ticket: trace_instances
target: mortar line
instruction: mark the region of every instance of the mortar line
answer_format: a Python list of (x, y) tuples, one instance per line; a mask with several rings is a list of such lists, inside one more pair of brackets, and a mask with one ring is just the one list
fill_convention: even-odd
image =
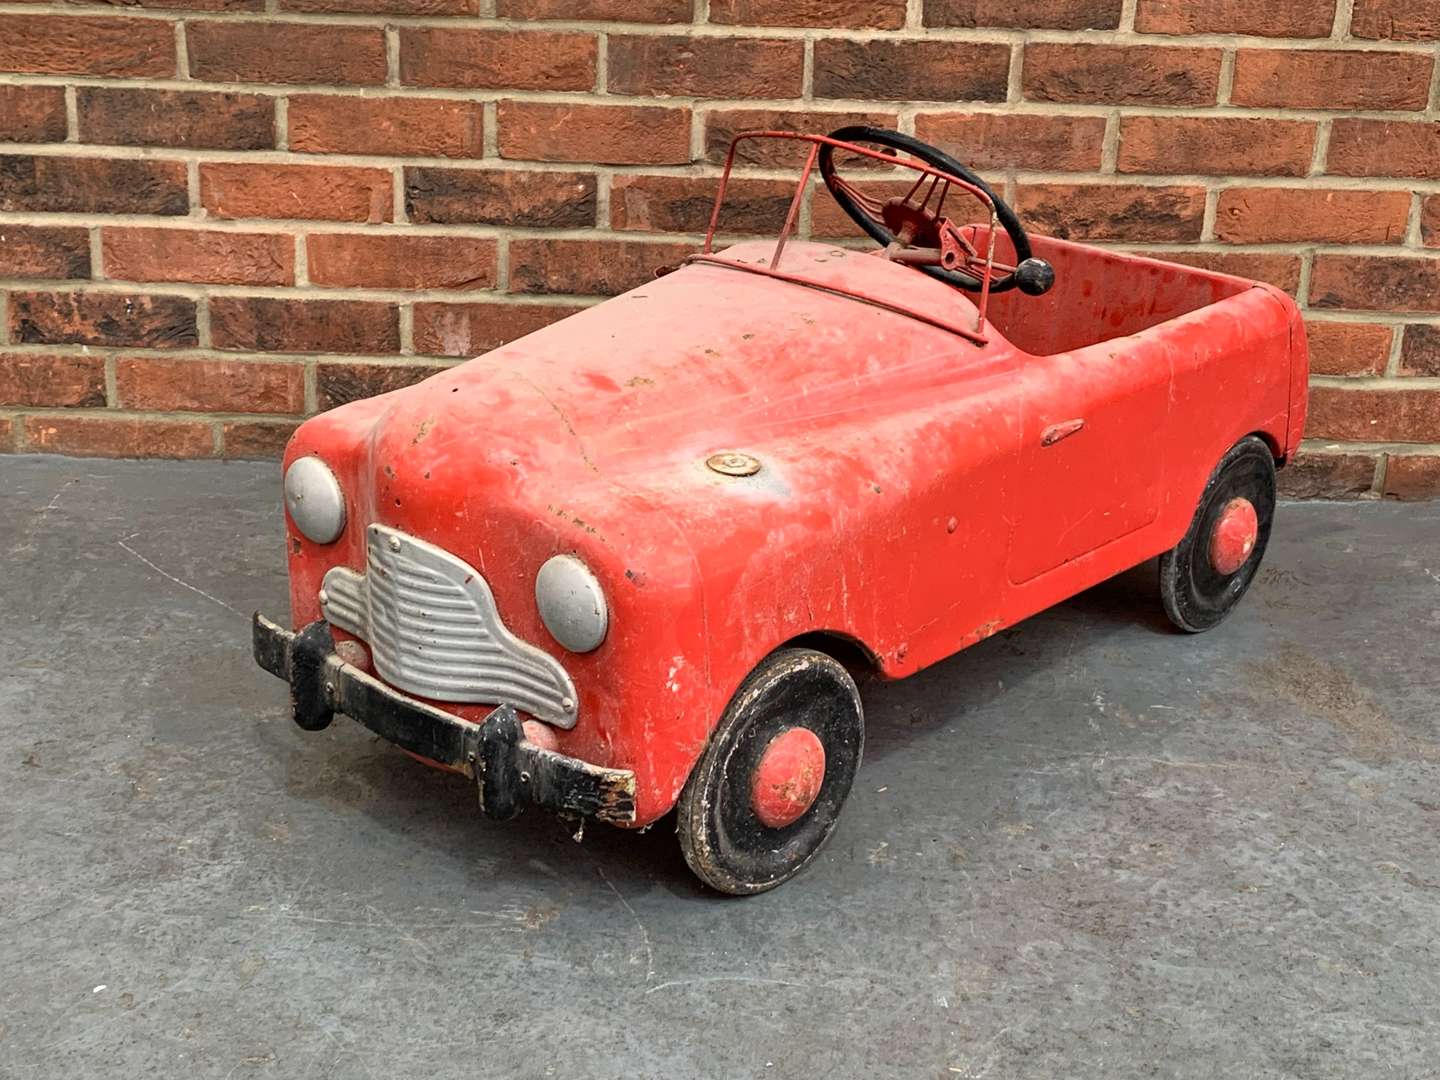
[[(203, 92), (256, 94), (266, 96), (301, 94), (338, 97), (421, 97), (464, 102), (510, 100), (555, 104), (614, 104), (682, 108), (694, 97), (712, 107), (735, 109), (768, 108), (797, 108), (808, 103), (804, 97), (717, 97), (598, 94), (592, 89), (579, 91), (527, 90), (498, 87), (437, 87), (398, 85), (346, 85), (219, 80), (203, 83)], [(1268, 119), (1316, 122), (1337, 117), (1404, 122), (1423, 121), (1427, 111), (1415, 109), (1330, 109), (1269, 106), (1182, 106), (1126, 104), (1126, 115), (1178, 118)], [(981, 101), (943, 99), (883, 99), (816, 97), (812, 103), (821, 108), (838, 111), (872, 111), (898, 108), (906, 104), (932, 111), (985, 111), (1009, 114), (1018, 104), (1027, 112), (1044, 115), (1076, 115), (1101, 112), (1109, 106), (1081, 102)], [(175, 78), (142, 78), (0, 73), (0, 85), (101, 87), (105, 88), (196, 91), (202, 88), (197, 82)], [(1016, 39), (1011, 31), (1001, 44), (1013, 45)], [(1032, 43), (1039, 43), (1034, 30), (1026, 32)]]
[(113, 355), (108, 355), (103, 358), (103, 369), (104, 391), (106, 402), (105, 408), (111, 410), (120, 409), (120, 401), (118, 391), (117, 357)]
[(414, 343), (413, 300), (399, 304), (397, 309), (398, 317), (398, 328), (400, 355), (409, 357), (415, 354)]
[(480, 160), (486, 162), (489, 166), (495, 164), (494, 159), (500, 158), (498, 119), (498, 105), (494, 102), (483, 102), (482, 107), (482, 148)]
[(1217, 90), (1217, 106), (1228, 106), (1231, 102), (1235, 72), (1237, 54), (1237, 50), (1233, 48), (1228, 48), (1222, 51)]
[[(622, 31), (628, 35), (801, 39), (814, 28), (709, 23), (709, 2), (701, 0), (694, 24), (622, 23), (605, 19), (534, 20), (483, 15), (462, 18), (438, 15), (390, 13), (205, 11), (191, 12), (123, 6), (117, 10), (77, 8), (66, 3), (29, 3), (0, 1), (0, 14), (34, 15), (47, 14), (73, 18), (211, 22), (348, 26), (356, 28), (458, 28), (525, 33)], [(1183, 39), (1184, 45), (1237, 46), (1286, 50), (1322, 50), (1335, 48), (1334, 37), (1275, 37), (1214, 32), (1179, 35), (1160, 35), (1133, 30), (1135, 0), (1123, 0), (1120, 25), (1116, 29), (1036, 30), (1037, 39), (1044, 42), (1158, 45)], [(828, 27), (825, 37), (852, 40), (905, 39), (905, 30), (917, 30), (933, 40), (1009, 42), (1014, 38), (1014, 28), (980, 27), (908, 26), (899, 29)], [(1429, 51), (1431, 43), (1347, 38), (1344, 45), (1351, 51)]]
[(181, 80), (190, 80), (188, 49), (188, 44), (185, 19), (181, 18), (174, 25), (177, 75)]
[(1338, 0), (1335, 16), (1330, 41), (1343, 41), (1350, 36), (1353, 17), (1354, 0)]
[[(119, 146), (85, 146), (80, 153), (69, 143), (36, 144), (0, 143), (0, 153), (18, 156), (73, 158), (81, 160), (148, 161), (175, 161), (209, 165), (241, 164), (298, 167), (322, 174), (325, 170), (352, 167), (391, 170), (397, 165), (440, 167), (455, 170), (500, 170), (571, 173), (597, 167), (595, 163), (502, 158), (471, 159), (436, 156), (415, 157), (374, 154), (320, 154), (267, 150), (249, 152), (172, 147), (147, 147), (138, 155), (134, 148)], [(1202, 185), (1221, 182), (1229, 186), (1301, 185), (1323, 189), (1420, 191), (1440, 194), (1440, 176), (1428, 178), (1384, 176), (1218, 174), (1137, 172), (1120, 174), (1126, 183), (1142, 186)], [(722, 168), (703, 159), (674, 164), (605, 165), (620, 172), (719, 178)], [(1114, 180), (1114, 176), (1093, 170), (1050, 170), (1020, 169), (1015, 171), (1033, 181), (1076, 183)], [(794, 170), (737, 165), (736, 175), (760, 179), (793, 179)], [(3, 211), (0, 219), (27, 212), (60, 218), (66, 211)], [(906, 106), (895, 110), (897, 114), (926, 112), (930, 110)], [(715, 113), (713, 106), (697, 104), (703, 111), (692, 115), (704, 117)], [(1079, 115), (1098, 118), (1106, 115), (1093, 109)], [(161, 214), (112, 215), (117, 216), (175, 217)], [(830, 112), (812, 110), (812, 115), (825, 118)], [(887, 174), (877, 169), (873, 175), (883, 178)]]
[(74, 144), (79, 142), (79, 126), (77, 88), (73, 85), (65, 85), (64, 90), (64, 103), (66, 118), (66, 131), (65, 142)]
[(1327, 167), (1331, 132), (1332, 128), (1332, 121), (1327, 119), (1322, 121), (1317, 125), (1312, 153), (1312, 157), (1307, 177), (1316, 177), (1323, 176)]
[(400, 44), (399, 29), (392, 25), (386, 25), (384, 29), (384, 36), (386, 67), (386, 76), (384, 86), (393, 88), (401, 87), (400, 53)]
[(1403, 322), (1395, 325), (1391, 337), (1390, 351), (1385, 365), (1384, 376), (1393, 378), (1400, 374), (1402, 364), (1404, 336), (1407, 330), (1407, 324)]
[(274, 132), (275, 150), (280, 151), (288, 151), (288, 117), (289, 97), (281, 95), (275, 98), (273, 102), (274, 114)]
[(100, 223), (96, 223), (87, 228), (87, 234), (90, 262), (90, 280), (101, 280), (105, 278), (104, 268), (102, 227)]

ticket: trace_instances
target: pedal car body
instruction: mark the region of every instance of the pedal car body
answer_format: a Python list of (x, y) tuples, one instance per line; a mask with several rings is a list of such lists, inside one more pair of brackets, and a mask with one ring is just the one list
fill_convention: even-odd
[[(990, 211), (989, 219), (940, 231), (982, 281), (978, 297), (887, 253), (801, 240), (750, 241), (703, 253), (663, 277), (410, 387), (332, 410), (301, 425), (285, 454), (292, 633), (257, 615), (256, 657), (291, 683), (297, 721), (313, 728), (346, 711), (420, 756), (477, 777), (486, 810), (504, 817), (528, 801), (636, 828), (675, 808), (722, 723), (777, 653), (799, 664), (812, 653), (898, 679), (1187, 540), (1227, 450), (1258, 439), (1276, 465), (1291, 458), (1303, 431), (1307, 369), (1303, 327), (1291, 298), (1269, 285), (1055, 239), (1028, 237), (1028, 259), (1048, 263), (1055, 284), (1040, 295), (984, 288), (1018, 248)], [(779, 722), (721, 752), (716, 779), (689, 812), (735, 820), (697, 824), (687, 854), (704, 879), (733, 893), (770, 887), (815, 853), (804, 824), (835, 796), (826, 775), (855, 771), (861, 739), (835, 675), (819, 672), (825, 685), (790, 706), (793, 717), (829, 700), (830, 720)], [(1251, 498), (1257, 518), (1228, 496), (1197, 541), (1212, 568), (1260, 558), (1274, 490)], [(794, 847), (779, 870), (751, 850)]]

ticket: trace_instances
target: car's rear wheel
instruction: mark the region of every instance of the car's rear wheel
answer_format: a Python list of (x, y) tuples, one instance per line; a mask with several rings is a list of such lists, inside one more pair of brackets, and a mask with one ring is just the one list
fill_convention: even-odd
[(763, 892), (793, 877), (816, 855), (832, 831), (851, 788), (862, 757), (864, 736), (860, 699), (853, 679), (840, 663), (822, 652), (791, 647), (772, 654), (747, 677), (735, 694), (688, 781), (678, 805), (677, 832), (686, 861), (698, 878), (719, 891), (738, 895)]
[(1209, 478), (1190, 526), (1180, 543), (1160, 557), (1161, 598), (1167, 615), (1178, 628), (1193, 633), (1205, 631), (1220, 623), (1234, 608), (1254, 580), (1268, 543), (1276, 500), (1275, 460), (1264, 440), (1253, 436), (1241, 440), (1226, 453)]

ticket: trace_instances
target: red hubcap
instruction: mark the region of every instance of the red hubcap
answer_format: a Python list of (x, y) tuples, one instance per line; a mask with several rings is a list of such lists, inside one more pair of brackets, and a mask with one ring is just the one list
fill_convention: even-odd
[(1209, 557), (1212, 568), (1221, 575), (1232, 575), (1246, 562), (1253, 550), (1258, 537), (1258, 518), (1253, 503), (1242, 497), (1235, 497), (1225, 506), (1216, 521), (1210, 538)]
[(822, 786), (825, 770), (825, 750), (818, 737), (809, 728), (795, 727), (786, 730), (773, 738), (763, 753), (756, 768), (751, 791), (751, 806), (758, 819), (769, 828), (782, 828), (798, 820), (813, 804)]

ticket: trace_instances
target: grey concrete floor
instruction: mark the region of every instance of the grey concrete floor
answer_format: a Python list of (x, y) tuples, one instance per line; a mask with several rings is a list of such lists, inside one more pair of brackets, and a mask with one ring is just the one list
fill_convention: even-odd
[(16, 1077), (1046, 1077), (1423, 1077), (1440, 1071), (1440, 505), (1283, 505), (1263, 577), (1229, 623), (1201, 638), (1168, 631), (1149, 567), (1121, 577), (905, 682), (865, 687), (870, 739), (859, 782), (836, 837), (808, 873), (776, 892), (743, 901), (708, 894), (695, 885), (664, 828), (639, 836), (592, 827), (581, 842), (538, 813), (504, 826), (480, 818), (467, 783), (421, 767), (347, 720), (311, 736), (288, 722), (283, 687), (248, 660), (248, 612), (286, 610), (275, 466), (8, 458), (0, 464), (0, 1074)]

